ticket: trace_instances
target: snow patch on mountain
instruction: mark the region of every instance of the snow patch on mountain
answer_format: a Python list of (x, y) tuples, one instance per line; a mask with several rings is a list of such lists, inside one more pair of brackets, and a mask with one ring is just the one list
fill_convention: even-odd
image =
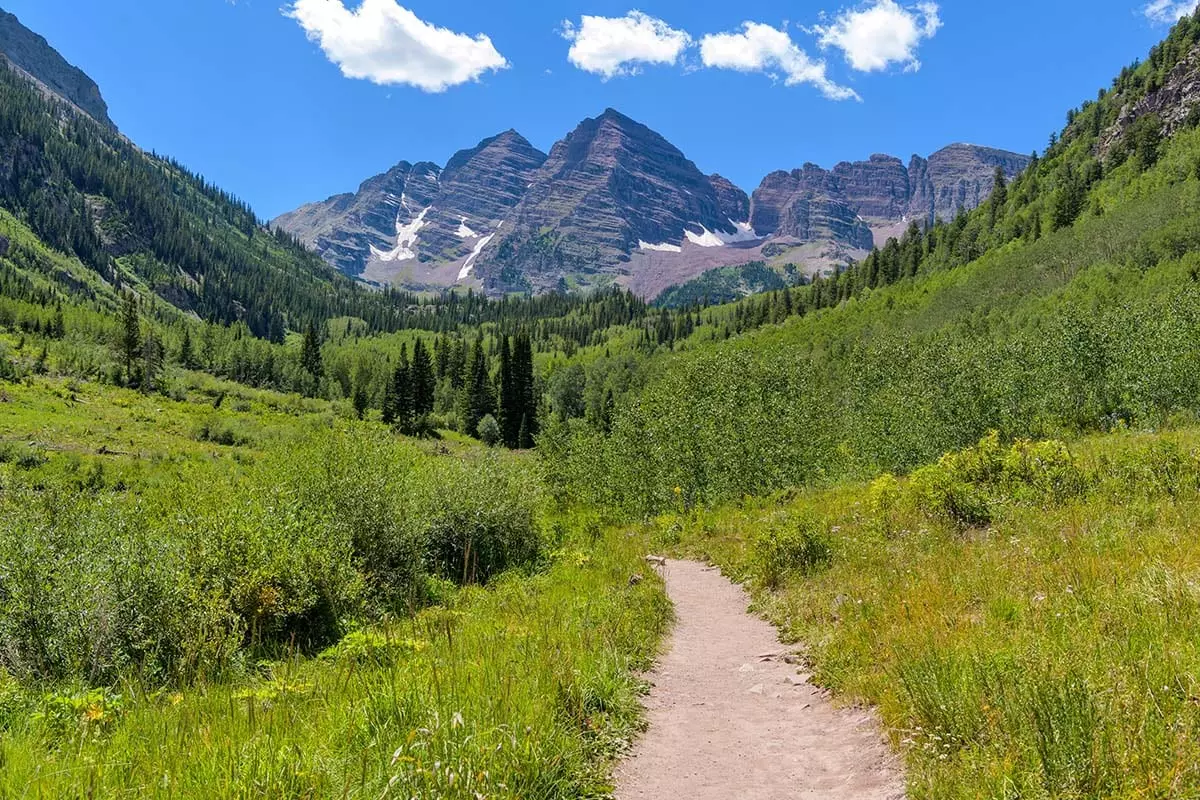
[(467, 278), (470, 274), (474, 263), (482, 252), (503, 226), (503, 221), (497, 227), (496, 232), (482, 238), (476, 244), (472, 252), (467, 258), (457, 277), (457, 281), (461, 282)]
[(666, 243), (654, 244), (639, 240), (638, 247), (641, 250), (678, 253), (682, 252), (682, 246)]
[(479, 234), (472, 230), (467, 224), (467, 217), (463, 215), (460, 219), (460, 225), (456, 231), (456, 235), (463, 240), (478, 238)]
[(700, 234), (685, 229), (686, 238), (694, 245), (707, 248), (720, 247), (743, 242), (758, 241), (761, 237), (757, 236), (749, 222), (737, 222), (729, 221), (736, 228), (736, 232), (732, 234), (716, 231), (710, 231), (705, 226), (695, 223), (695, 227), (702, 229)]
[[(412, 260), (417, 257), (415, 249), (419, 232), (426, 225), (425, 218), (432, 207), (428, 207), (421, 211), (412, 221), (405, 223), (401, 221), (403, 214), (398, 214), (396, 222), (397, 239), (395, 248), (389, 251), (382, 251), (371, 245), (371, 254), (380, 261), (389, 262)], [(407, 203), (402, 195), (402, 204), (407, 209)]]

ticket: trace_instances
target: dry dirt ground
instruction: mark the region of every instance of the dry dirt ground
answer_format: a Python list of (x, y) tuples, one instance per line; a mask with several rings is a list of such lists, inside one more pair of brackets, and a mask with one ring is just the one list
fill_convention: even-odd
[(694, 562), (669, 561), (661, 568), (678, 617), (669, 648), (649, 678), (653, 688), (646, 702), (649, 730), (616, 772), (616, 800), (903, 800), (903, 776), (870, 711), (835, 708), (826, 695), (784, 658), (790, 650), (779, 642), (775, 628), (747, 612), (749, 597), (714, 569)]

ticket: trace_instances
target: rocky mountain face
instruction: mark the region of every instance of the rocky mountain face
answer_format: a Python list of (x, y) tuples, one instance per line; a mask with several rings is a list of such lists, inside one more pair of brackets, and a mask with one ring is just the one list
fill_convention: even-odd
[(996, 167), (1001, 167), (1010, 179), (1024, 169), (1030, 159), (1013, 153), (965, 144), (955, 144), (938, 151), (926, 159), (915, 155), (907, 169), (897, 157), (876, 154), (866, 161), (841, 163), (828, 171), (810, 163), (795, 171), (773, 173), (767, 177), (753, 195), (751, 223), (758, 236), (781, 237), (807, 242), (829, 240), (856, 248), (869, 249), (879, 233), (913, 221), (950, 220), (960, 212), (970, 210), (981, 204), (991, 192)]
[(991, 193), (996, 167), (1002, 168), (1009, 179), (1016, 177), (1029, 163), (1030, 157), (996, 149), (964, 144), (953, 144), (924, 159), (914, 155), (908, 170), (910, 191), (910, 199), (907, 215), (908, 219), (942, 219), (950, 222), (960, 211), (969, 211), (983, 203)]
[(996, 166), (1012, 178), (1029, 163), (1023, 155), (958, 143), (925, 158), (914, 156), (908, 165), (893, 156), (876, 155), (827, 170), (813, 164), (768, 175), (751, 197), (721, 175), (705, 175), (663, 136), (611, 109), (581, 124), (545, 156), (512, 130), (455, 155), (445, 166), (403, 163), (366, 183), (354, 194), (339, 195), (279, 217), (274, 224), (296, 235), (344, 272), (381, 285), (398, 284), (417, 289), (462, 285), (480, 286), (491, 294), (620, 283), (647, 297), (716, 268), (763, 261), (776, 266), (793, 263), (812, 274), (862, 256), (915, 221), (947, 219), (981, 204), (990, 193)]
[(511, 208), (520, 201), (530, 180), (547, 157), (517, 133), (511, 130), (454, 155), (444, 169), (428, 161), (415, 164), (402, 162), (385, 173), (365, 181), (355, 193), (338, 195), (282, 215), (271, 223), (293, 234), (343, 272), (385, 285), (403, 277), (413, 284), (411, 267), (425, 265), (437, 266), (470, 260), (490, 239)]
[(320, 202), (305, 205), (274, 220), (272, 224), (291, 233), (341, 271), (352, 276), (361, 276), (371, 261), (403, 249), (404, 243), (413, 244), (413, 236), (407, 234), (423, 208), (429, 207), (438, 193), (440, 167), (424, 161), (415, 165), (405, 161), (386, 172), (362, 183), (357, 192), (337, 195)]
[(16, 16), (0, 9), (0, 54), (3, 60), (40, 86), (43, 91), (54, 95), (109, 127), (116, 128), (108, 115), (108, 108), (96, 83), (84, 72), (70, 64), (39, 35), (22, 25)]
[(662, 136), (610, 108), (597, 118), (586, 120), (554, 147), (518, 205), (509, 214), (496, 241), (480, 256), (479, 272), (487, 289), (554, 289), (561, 277), (583, 273), (591, 283), (603, 276), (620, 277), (621, 267), (637, 249), (679, 249), (684, 239), (722, 241), (740, 236), (738, 222), (746, 222), (746, 195), (723, 178), (709, 178)]
[(869, 249), (873, 242), (873, 234), (848, 201), (837, 176), (813, 164), (807, 164), (804, 168), (788, 172), (775, 172), (766, 177), (752, 197), (751, 224), (756, 234), (762, 237), (782, 237), (804, 242), (831, 240), (846, 243), (854, 247)]

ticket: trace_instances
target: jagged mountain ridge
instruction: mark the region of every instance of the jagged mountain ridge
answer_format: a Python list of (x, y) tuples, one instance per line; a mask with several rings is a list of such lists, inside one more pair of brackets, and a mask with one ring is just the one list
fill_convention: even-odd
[(381, 285), (397, 284), (420, 289), (460, 285), (482, 286), (490, 294), (623, 284), (648, 297), (714, 268), (757, 261), (795, 262), (812, 274), (860, 257), (914, 221), (947, 220), (980, 204), (990, 193), (996, 166), (1013, 178), (1030, 161), (1026, 156), (976, 145), (953, 144), (925, 158), (914, 155), (907, 166), (897, 157), (877, 154), (861, 162), (843, 162), (828, 170), (812, 164), (769, 174), (751, 196), (721, 175), (705, 175), (663, 136), (610, 108), (597, 117), (585, 120), (545, 156), (512, 130), (452, 157), (443, 171), (433, 164), (402, 164), (362, 185), (356, 194), (340, 195), (281, 216), (273, 223), (295, 235), (344, 272)]
[(877, 153), (865, 161), (840, 163), (829, 171), (811, 163), (790, 172), (776, 172), (767, 176), (752, 197), (751, 223), (757, 235), (789, 238), (808, 242), (826, 239), (865, 250), (893, 233), (895, 226), (915, 221), (928, 224), (939, 218), (949, 220), (980, 205), (991, 193), (996, 167), (1000, 167), (1011, 180), (1028, 165), (1030, 158), (1001, 150), (960, 143), (950, 145), (925, 158), (914, 155), (907, 169), (899, 158)]
[[(456, 281), (458, 273), (443, 275), (446, 265), (467, 264), (496, 231), (512, 207), (519, 203), (535, 172), (547, 158), (515, 131), (508, 131), (452, 156), (444, 169), (430, 162), (402, 162), (387, 172), (366, 180), (355, 193), (341, 194), (282, 215), (271, 223), (293, 234), (343, 272), (379, 284), (402, 282), (424, 286)], [(428, 266), (428, 274), (417, 274)]]
[(511, 211), (496, 241), (480, 256), (479, 277), (490, 291), (553, 289), (561, 278), (582, 274), (594, 282), (619, 279), (636, 249), (675, 246), (687, 237), (737, 237), (746, 217), (731, 218), (746, 207), (745, 194), (730, 182), (705, 175), (663, 136), (610, 108), (598, 117), (586, 120), (552, 149), (548, 159), (533, 179), (521, 202)]
[(83, 71), (67, 62), (44, 38), (24, 26), (15, 15), (0, 9), (0, 57), (45, 91), (111, 128), (115, 128), (98, 85)]

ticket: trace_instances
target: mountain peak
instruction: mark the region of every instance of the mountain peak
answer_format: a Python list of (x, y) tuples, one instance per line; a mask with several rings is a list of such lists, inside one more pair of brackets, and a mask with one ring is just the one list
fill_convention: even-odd
[(108, 115), (108, 109), (97, 84), (83, 71), (67, 62), (43, 37), (25, 27), (14, 14), (0, 10), (0, 63), (6, 62), (49, 94), (53, 95), (110, 128), (116, 127)]

